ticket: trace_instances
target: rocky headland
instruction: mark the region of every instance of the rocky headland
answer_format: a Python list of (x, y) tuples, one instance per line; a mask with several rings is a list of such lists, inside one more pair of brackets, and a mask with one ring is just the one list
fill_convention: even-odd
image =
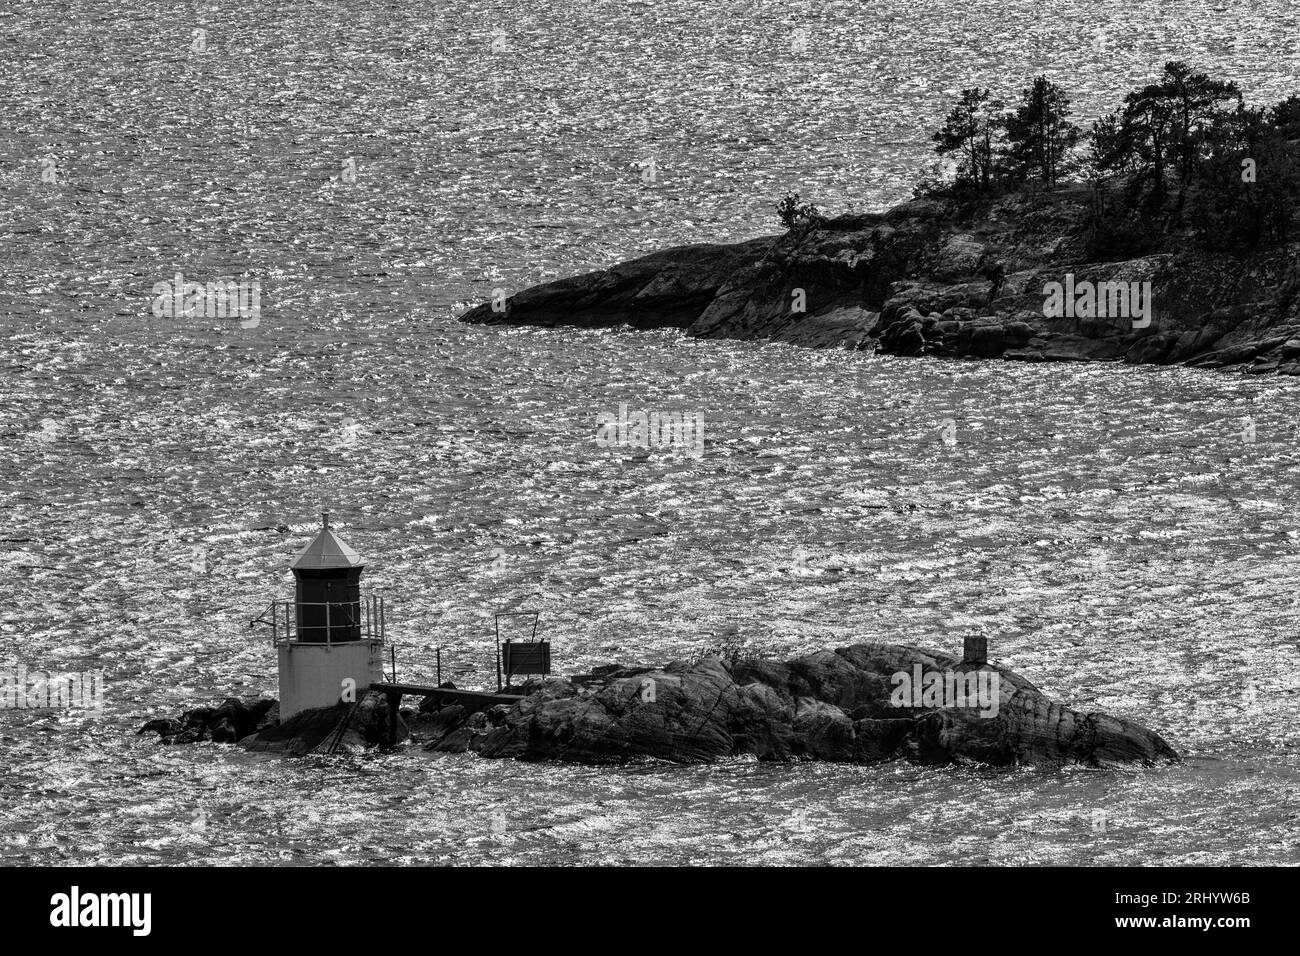
[[(418, 709), (404, 709), (397, 735), (433, 751), (477, 754), (483, 757), (604, 763), (650, 758), (689, 763), (749, 754), (763, 761), (817, 760), (862, 763), (901, 759), (929, 765), (969, 761), (992, 765), (1102, 766), (1178, 760), (1178, 754), (1157, 734), (1136, 722), (1096, 712), (1079, 712), (1047, 697), (1025, 678), (995, 664), (965, 665), (961, 659), (904, 645), (864, 644), (813, 653), (784, 662), (741, 656), (710, 656), (660, 667), (607, 665), (581, 675), (533, 680), (512, 690), (523, 699), (476, 708), (424, 701)], [(282, 724), (275, 722), (268, 699), (250, 705), (231, 698), (218, 707), (190, 710), (180, 720), (150, 720), (139, 732), (156, 732), (165, 742), (226, 741), (253, 750), (297, 755), (388, 742), (389, 714), (384, 697), (372, 691), (357, 704), (301, 712)], [(943, 691), (944, 681), (960, 679), (992, 693), (951, 707), (919, 696), (922, 682)], [(916, 695), (899, 689), (915, 682)]]
[[(733, 244), (700, 244), (667, 249), (599, 271), (527, 288), (506, 299), (502, 311), (482, 304), (460, 317), (467, 322), (593, 327), (678, 328), (695, 337), (765, 340), (815, 347), (844, 347), (894, 355), (1041, 361), (1115, 361), (1231, 369), (1254, 374), (1300, 374), (1300, 242), (1246, 254), (1210, 253), (1194, 242), (1171, 238), (1159, 252), (1123, 260), (1094, 260), (1087, 255), (1090, 193), (1085, 185), (1068, 185), (1054, 191), (1019, 191), (975, 204), (919, 198), (878, 214), (846, 216), (799, 225), (785, 234)], [(1068, 273), (1075, 283), (1151, 283), (1149, 325), (1124, 315), (1048, 317), (1045, 286), (1064, 282)]]

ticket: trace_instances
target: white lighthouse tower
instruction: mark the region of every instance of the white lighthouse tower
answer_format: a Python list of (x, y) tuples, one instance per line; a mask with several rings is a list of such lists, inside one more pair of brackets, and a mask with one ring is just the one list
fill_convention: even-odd
[(278, 657), (280, 717), (282, 721), (305, 709), (332, 706), (341, 700), (356, 700), (373, 683), (382, 681), (382, 650), (385, 634), (385, 609), (382, 596), (361, 594), (360, 579), (365, 565), (360, 555), (337, 536), (329, 526), (329, 515), (324, 513), (321, 530), (290, 566), (296, 579), (294, 600), (276, 600), (259, 621), (271, 624)]

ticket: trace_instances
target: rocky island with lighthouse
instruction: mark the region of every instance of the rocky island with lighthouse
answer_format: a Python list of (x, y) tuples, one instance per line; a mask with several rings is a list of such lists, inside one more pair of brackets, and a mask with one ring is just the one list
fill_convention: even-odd
[[(319, 532), (293, 563), (295, 598), (274, 601), (258, 622), (271, 626), (279, 678), (279, 699), (233, 699), (146, 722), (138, 733), (155, 733), (164, 743), (231, 742), (250, 750), (297, 755), (337, 751), (341, 747), (413, 745), (435, 752), (592, 763), (649, 759), (699, 763), (748, 754), (760, 760), (816, 760), (863, 763), (902, 759), (928, 764), (970, 761), (992, 765), (1101, 766), (1178, 760), (1178, 754), (1158, 734), (1131, 720), (1069, 708), (1045, 695), (1027, 679), (987, 660), (987, 638), (968, 637), (960, 657), (900, 644), (861, 644), (817, 651), (782, 662), (727, 652), (659, 665), (610, 663), (583, 674), (550, 677), (547, 667), (506, 668), (507, 677), (532, 672), (525, 680), (490, 692), (383, 679), (384, 611), (382, 598), (361, 593), (362, 558), (331, 529), (326, 515)], [(403, 698), (418, 700), (417, 707), (401, 708)]]

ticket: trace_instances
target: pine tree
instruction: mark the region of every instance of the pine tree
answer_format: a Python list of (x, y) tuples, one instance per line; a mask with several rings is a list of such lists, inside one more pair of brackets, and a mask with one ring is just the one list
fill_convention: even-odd
[(1240, 106), (1242, 99), (1240, 91), (1235, 82), (1212, 80), (1204, 73), (1194, 73), (1185, 63), (1174, 61), (1166, 64), (1161, 84), (1164, 93), (1174, 104), (1175, 155), (1182, 183), (1190, 182), (1200, 155), (1200, 148), (1205, 134), (1226, 106), (1233, 104)]
[(1018, 179), (1037, 178), (1049, 188), (1054, 188), (1064, 168), (1067, 156), (1077, 143), (1081, 134), (1079, 128), (1068, 121), (1069, 101), (1062, 89), (1042, 75), (1034, 79), (1032, 86), (1023, 91), (1023, 101), (1016, 111), (1007, 115), (1004, 122), (1008, 144), (1007, 152), (1012, 174)]
[(1195, 73), (1184, 63), (1172, 61), (1165, 65), (1163, 73), (1157, 82), (1129, 93), (1120, 111), (1094, 127), (1094, 154), (1100, 171), (1137, 170), (1139, 181), (1149, 181), (1153, 187), (1152, 200), (1159, 204), (1166, 196), (1166, 178), (1171, 167), (1178, 175), (1180, 202), (1185, 185), (1191, 180), (1202, 152), (1206, 134), (1227, 101), (1240, 103), (1240, 93), (1235, 83), (1210, 79), (1205, 73)]
[(935, 152), (941, 155), (955, 154), (961, 157), (958, 173), (958, 181), (964, 181), (984, 192), (990, 191), (994, 174), (995, 138), (1000, 134), (1002, 101), (991, 99), (989, 89), (969, 88), (962, 91), (959, 101), (946, 118), (943, 128), (932, 136), (936, 144)]
[(1277, 127), (1281, 134), (1289, 140), (1300, 139), (1300, 96), (1293, 95), (1277, 104), (1270, 110), (1270, 119), (1273, 125)]

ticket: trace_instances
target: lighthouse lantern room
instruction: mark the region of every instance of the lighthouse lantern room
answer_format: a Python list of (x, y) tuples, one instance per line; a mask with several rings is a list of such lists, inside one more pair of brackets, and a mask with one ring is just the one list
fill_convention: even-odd
[(280, 717), (282, 721), (305, 709), (332, 706), (342, 700), (356, 700), (369, 685), (382, 680), (382, 649), (385, 637), (385, 608), (382, 596), (361, 594), (360, 580), (365, 565), (360, 555), (336, 535), (329, 525), (329, 514), (322, 514), (322, 528), (290, 566), (295, 578), (294, 600), (276, 600), (254, 623), (270, 624), (278, 658)]

